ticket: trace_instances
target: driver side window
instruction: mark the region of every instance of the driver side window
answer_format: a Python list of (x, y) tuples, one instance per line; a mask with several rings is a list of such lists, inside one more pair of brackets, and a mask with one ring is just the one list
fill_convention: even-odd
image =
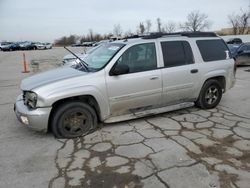
[(141, 44), (133, 46), (126, 50), (120, 58), (118, 59), (117, 64), (123, 64), (128, 66), (129, 68), (129, 73), (141, 72), (143, 71), (152, 70), (157, 68), (157, 64), (156, 55), (155, 44), (153, 43), (147, 43), (145, 44)]

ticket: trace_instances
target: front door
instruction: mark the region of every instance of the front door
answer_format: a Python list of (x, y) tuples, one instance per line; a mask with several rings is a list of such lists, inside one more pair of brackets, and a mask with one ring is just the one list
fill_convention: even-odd
[(114, 66), (121, 64), (127, 65), (129, 68), (129, 72), (125, 74), (112, 76), (108, 75), (106, 80), (110, 106), (111, 116), (115, 116), (124, 114), (133, 113), (138, 111), (153, 108), (155, 105), (159, 105), (161, 102), (162, 86), (161, 74), (161, 70), (157, 70), (157, 58), (156, 54), (155, 43), (144, 43), (135, 45), (129, 48), (123, 53)]

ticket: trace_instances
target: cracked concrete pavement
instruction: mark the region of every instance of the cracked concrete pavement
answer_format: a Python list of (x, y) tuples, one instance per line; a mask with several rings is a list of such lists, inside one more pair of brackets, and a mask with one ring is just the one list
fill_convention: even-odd
[[(235, 87), (223, 96), (221, 103), (217, 108), (209, 110), (202, 110), (194, 107), (172, 112), (114, 124), (105, 124), (95, 132), (82, 138), (72, 139), (55, 139), (52, 135), (35, 132), (18, 123), (13, 112), (13, 105), (15, 98), (19, 93), (19, 81), (26, 76), (20, 70), (21, 52), (4, 53), (0, 52), (0, 97), (0, 120), (1, 124), (0, 135), (0, 187), (47, 187), (51, 188), (76, 187), (135, 188), (139, 187), (196, 188), (212, 188), (216, 187), (229, 188), (249, 188), (250, 178), (250, 86), (250, 73), (243, 71), (250, 67), (239, 67), (237, 74), (237, 82)], [(60, 48), (56, 48), (49, 51), (31, 51), (27, 52), (28, 61), (43, 59), (54, 59), (52, 67), (56, 65), (55, 57), (59, 59), (66, 53)], [(47, 69), (47, 65), (41, 65), (41, 70)]]

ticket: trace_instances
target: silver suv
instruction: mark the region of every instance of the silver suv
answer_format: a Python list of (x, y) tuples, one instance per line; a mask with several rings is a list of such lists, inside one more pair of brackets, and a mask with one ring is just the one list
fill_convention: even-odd
[(21, 84), (22, 93), (17, 99), (15, 106), (16, 115), (21, 122), (34, 129), (42, 131), (52, 130), (56, 137), (69, 138), (83, 136), (96, 129), (99, 121), (107, 123), (116, 122), (179, 109), (189, 107), (195, 104), (201, 108), (206, 109), (214, 108), (220, 101), (223, 93), (232, 88), (235, 82), (235, 65), (227, 46), (223, 40), (213, 33), (196, 32), (196, 33), (153, 34), (139, 38), (121, 40), (105, 44), (84, 58), (81, 63), (71, 67), (64, 67), (32, 76), (23, 80)]

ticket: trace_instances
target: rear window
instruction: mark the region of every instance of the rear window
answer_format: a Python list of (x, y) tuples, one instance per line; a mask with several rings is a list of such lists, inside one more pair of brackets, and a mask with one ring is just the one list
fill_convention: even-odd
[(164, 63), (164, 67), (173, 67), (186, 65), (194, 63), (193, 54), (190, 46), (188, 42), (186, 41), (168, 41), (166, 42), (161, 42), (161, 44), (163, 55)]
[(230, 53), (227, 46), (226, 45), (223, 40), (219, 39), (214, 39), (216, 40), (197, 40), (196, 42), (197, 44), (203, 59), (203, 61), (207, 62), (211, 61), (224, 60), (230, 58)]

